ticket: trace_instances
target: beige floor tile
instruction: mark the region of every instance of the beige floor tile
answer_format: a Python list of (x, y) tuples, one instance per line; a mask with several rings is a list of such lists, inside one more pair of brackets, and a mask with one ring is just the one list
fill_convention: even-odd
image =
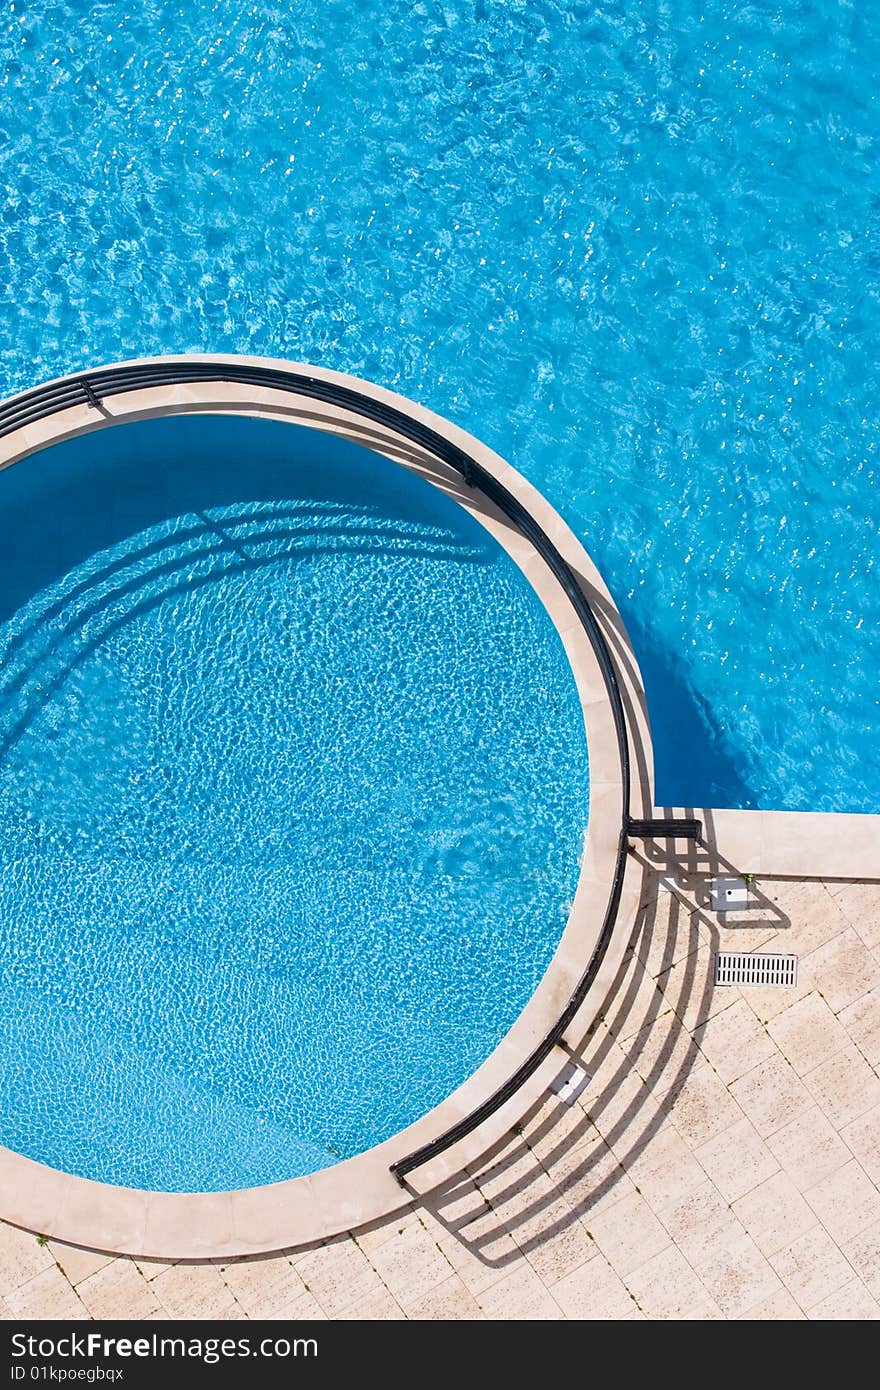
[(63, 1274), (53, 1262), (51, 1266), (5, 1294), (4, 1298), (14, 1317), (25, 1320), (56, 1321), (88, 1320), (88, 1314), (83, 1304)]
[(487, 1206), (481, 1193), (476, 1193), (481, 1206), (459, 1204), (455, 1220), (446, 1230), (437, 1219), (430, 1223), (430, 1229), (450, 1265), (473, 1293), (485, 1288), (521, 1259), (520, 1250), (509, 1231), (497, 1213)]
[(880, 1303), (880, 1222), (876, 1222), (872, 1225), (863, 1229), (845, 1245), (844, 1252), (856, 1273), (865, 1284), (874, 1298)]
[(295, 1269), (328, 1317), (332, 1318), (342, 1314), (359, 1300), (363, 1300), (380, 1286), (381, 1280), (373, 1267), (353, 1240), (349, 1238), (319, 1248), (296, 1260)]
[(730, 1092), (707, 1063), (700, 1066), (695, 1066), (682, 1086), (670, 1094), (665, 1101), (671, 1122), (692, 1148), (697, 1148), (733, 1126), (742, 1117), (742, 1112)]
[(536, 1163), (525, 1179), (489, 1198), (495, 1216), (510, 1232), (519, 1245), (542, 1233), (556, 1229), (562, 1223), (567, 1223), (571, 1218), (571, 1206)]
[(835, 901), (849, 924), (854, 928), (867, 948), (873, 951), (880, 950), (880, 886), (875, 883), (851, 883), (835, 896)]
[(538, 1159), (522, 1142), (517, 1148), (472, 1174), (473, 1178), (483, 1197), (506, 1222), (534, 1208), (536, 1204), (554, 1195), (553, 1184)]
[(54, 1267), (55, 1259), (48, 1246), (40, 1245), (33, 1234), (5, 1224), (0, 1224), (0, 1296), (4, 1296), (46, 1269)]
[(695, 1040), (723, 1082), (728, 1084), (774, 1054), (776, 1049), (766, 1030), (744, 999), (738, 999), (729, 1007), (699, 1026), (694, 1033)]
[(880, 990), (872, 990), (842, 1011), (839, 1015), (840, 1021), (846, 1028), (852, 1040), (874, 1068), (880, 1070)]
[(854, 1239), (880, 1219), (880, 1193), (855, 1158), (842, 1169), (806, 1191), (805, 1198), (833, 1239), (840, 1245)]
[(653, 922), (647, 912), (645, 926), (636, 948), (657, 976), (661, 975), (701, 949), (705, 950), (711, 946), (710, 926), (691, 888), (684, 886), (681, 876), (671, 873), (662, 875), (660, 891), (654, 908), (655, 916)]
[(755, 1305), (742, 1315), (742, 1320), (804, 1320), (805, 1315), (787, 1289), (780, 1284), (776, 1292), (764, 1301)]
[(880, 1307), (860, 1279), (854, 1279), (812, 1308), (809, 1314), (810, 1320), (880, 1320)]
[(555, 1096), (548, 1096), (542, 1104), (538, 1112), (523, 1125), (523, 1138), (532, 1154), (542, 1162), (548, 1156), (560, 1151), (571, 1152), (591, 1140), (595, 1133), (593, 1124), (578, 1105), (567, 1105), (558, 1101)]
[(635, 945), (636, 952), (650, 977), (655, 978), (705, 945), (705, 936), (700, 917), (675, 894), (663, 892), (657, 900), (656, 912), (646, 912), (643, 916), (640, 933)]
[(663, 1212), (663, 1222), (672, 1240), (695, 1269), (706, 1259), (735, 1219), (727, 1203), (713, 1183), (707, 1179), (703, 1185)]
[(703, 945), (697, 952), (680, 962), (660, 977), (659, 981), (667, 1006), (673, 1008), (684, 1027), (690, 1031), (731, 1006), (740, 998), (737, 990), (714, 987), (714, 951)]
[(863, 943), (855, 929), (850, 927), (834, 939), (803, 958), (801, 964), (834, 1012), (838, 1013), (871, 990), (880, 986), (880, 965)]
[(522, 1135), (514, 1136), (512, 1130), (500, 1150), (491, 1149), (480, 1161), (469, 1166), (466, 1171), (466, 1176), (481, 1193), (494, 1192), (508, 1186), (519, 1176), (525, 1177), (534, 1158)]
[(458, 1233), (451, 1232), (438, 1236), (438, 1244), (451, 1266), (469, 1290), (476, 1296), (504, 1276), (522, 1257), (512, 1237), (498, 1221), (494, 1214), (490, 1212), (484, 1217), (471, 1223)]
[(847, 922), (836, 898), (821, 880), (806, 880), (761, 878), (760, 886), (776, 909), (788, 919), (789, 927), (780, 935), (787, 936), (793, 941), (798, 952), (805, 953), (825, 943), (846, 928)]
[(75, 1286), (88, 1277), (114, 1260), (114, 1256), (105, 1252), (99, 1252), (50, 1240), (49, 1249), (71, 1284)]
[(834, 898), (836, 898), (857, 880), (845, 879), (824, 880), (828, 892)]
[(801, 1077), (829, 1059), (849, 1044), (848, 1034), (826, 1002), (815, 990), (769, 1021), (768, 1032), (787, 1060)]
[(443, 1230), (456, 1229), (485, 1214), (489, 1209), (477, 1186), (469, 1176), (463, 1175), (459, 1179), (435, 1193), (428, 1194), (420, 1211), (421, 1220), (430, 1227), (433, 1221), (435, 1228)]
[(218, 1268), (214, 1264), (195, 1265), (179, 1264), (165, 1271), (150, 1282), (150, 1288), (168, 1317), (180, 1319), (235, 1319), (243, 1316), (243, 1312), (228, 1289)]
[(645, 1200), (636, 1192), (615, 1205), (588, 1218), (586, 1223), (601, 1252), (619, 1275), (625, 1279), (627, 1274), (665, 1248), (670, 1242), (668, 1234)]
[(603, 1025), (596, 1035), (589, 1039), (583, 1049), (580, 1063), (591, 1079), (585, 1090), (571, 1109), (576, 1115), (589, 1114), (593, 1101), (607, 1091), (613, 1092), (629, 1074), (630, 1066), (626, 1053)]
[[(625, 1169), (630, 1182), (654, 1205), (654, 1197), (659, 1189), (666, 1195), (665, 1175), (677, 1165), (685, 1175), (693, 1176), (694, 1159), (690, 1147), (668, 1119), (666, 1113), (660, 1112), (654, 1125), (641, 1136), (623, 1135), (615, 1152)], [(685, 1181), (683, 1195), (690, 1187), (689, 1181)]]
[(735, 1219), (731, 1219), (716, 1242), (703, 1250), (696, 1266), (696, 1271), (707, 1290), (727, 1318), (740, 1318), (753, 1307), (764, 1302), (778, 1290), (780, 1282), (777, 1275), (748, 1234)]
[(596, 1257), (551, 1287), (553, 1297), (567, 1318), (579, 1320), (615, 1320), (629, 1317), (635, 1309), (635, 1303), (624, 1283), (601, 1255), (597, 1253)]
[(853, 1044), (848, 1043), (846, 1047), (804, 1077), (804, 1082), (812, 1096), (835, 1128), (839, 1130), (880, 1104), (880, 1079)]
[(875, 1185), (880, 1186), (880, 1106), (877, 1106), (849, 1124), (841, 1132), (841, 1136), (853, 1154), (859, 1161)]
[(660, 1103), (638, 1075), (630, 1071), (615, 1088), (607, 1088), (601, 1096), (590, 1102), (589, 1114), (598, 1131), (612, 1147), (628, 1132), (637, 1137), (657, 1116)]
[(387, 1243), (394, 1240), (408, 1230), (420, 1226), (421, 1222), (420, 1213), (413, 1207), (394, 1213), (382, 1221), (358, 1230), (356, 1237), (358, 1246), (371, 1262), (373, 1253)]
[(101, 1320), (141, 1320), (162, 1309), (152, 1285), (146, 1281), (134, 1262), (116, 1258), (82, 1281), (76, 1289), (91, 1318)]
[[(811, 974), (799, 966), (797, 986), (791, 987), (783, 987), (749, 988), (743, 991), (743, 997), (758, 1019), (762, 1024), (768, 1026), (771, 1021), (813, 991), (814, 986)], [(797, 954), (794, 942), (783, 940), (773, 945), (783, 954)]]
[[(771, 907), (769, 911), (755, 910), (753, 916), (751, 910), (737, 918), (732, 914), (717, 914), (708, 909), (702, 909), (703, 920), (708, 929), (708, 936), (713, 951), (743, 952), (788, 950), (788, 931), (775, 914), (775, 909)], [(728, 992), (733, 987), (725, 987)]]
[(420, 1299), (415, 1301), (408, 1309), (408, 1317), (415, 1320), (482, 1320), (484, 1314), (475, 1298), (458, 1276), (453, 1274), (441, 1284), (436, 1286)]
[(675, 1160), (684, 1160), (690, 1152), (689, 1146), (679, 1133), (667, 1121), (665, 1113), (659, 1112), (658, 1122), (635, 1142), (628, 1142), (628, 1136), (624, 1135), (615, 1152), (631, 1180), (638, 1184), (646, 1173), (663, 1168)]
[(642, 1029), (626, 1042), (625, 1049), (630, 1067), (640, 1075), (649, 1087), (653, 1095), (659, 1098), (684, 1083), (696, 1064), (705, 1065), (704, 1059), (692, 1037), (683, 1027), (674, 1013), (669, 1013), (661, 1020)]
[(531, 1249), (535, 1244), (556, 1236), (562, 1231), (576, 1224), (577, 1203), (573, 1204), (552, 1183), (545, 1186), (535, 1184), (534, 1200), (511, 1213), (506, 1207), (500, 1207), (496, 1213), (504, 1223), (521, 1249)]
[(527, 1263), (523, 1263), (478, 1295), (477, 1300), (487, 1318), (495, 1320), (555, 1320), (560, 1318), (561, 1309), (533, 1269)]
[(588, 1235), (585, 1226), (570, 1212), (568, 1220), (557, 1229), (547, 1232), (528, 1241), (520, 1240), (518, 1233), (514, 1233), (523, 1252), (538, 1275), (547, 1285), (551, 1285), (595, 1256), (595, 1245)]
[(631, 1183), (615, 1154), (594, 1127), (590, 1141), (573, 1150), (553, 1153), (545, 1161), (545, 1171), (559, 1193), (579, 1217), (585, 1217), (587, 1213), (600, 1210), (615, 1203), (633, 1190)]
[(801, 1308), (808, 1312), (852, 1280), (853, 1269), (823, 1226), (817, 1224), (814, 1228), (783, 1247), (770, 1257), (770, 1262)]
[(816, 1215), (786, 1174), (779, 1172), (733, 1203), (733, 1210), (763, 1254), (768, 1256), (806, 1232), (815, 1225)]
[(799, 1190), (803, 1191), (845, 1166), (850, 1161), (851, 1153), (823, 1112), (817, 1106), (813, 1105), (791, 1123), (767, 1138), (767, 1146)]
[(454, 1271), (432, 1237), (419, 1223), (406, 1229), (372, 1253), (372, 1262), (380, 1278), (404, 1310), (450, 1278)]
[(780, 1165), (748, 1119), (743, 1117), (732, 1126), (696, 1149), (695, 1157), (704, 1172), (713, 1182), (727, 1202), (732, 1203), (777, 1173)]
[(671, 1245), (650, 1260), (640, 1266), (628, 1276), (627, 1283), (641, 1310), (651, 1319), (680, 1320), (717, 1320), (724, 1316), (701, 1281), (676, 1247)]
[(811, 1097), (804, 1084), (782, 1055), (775, 1055), (731, 1084), (731, 1093), (762, 1137), (766, 1138), (794, 1121), (810, 1107)]
[(293, 1321), (314, 1321), (327, 1320), (327, 1316), (315, 1300), (308, 1292), (304, 1292), (300, 1297), (274, 1312), (266, 1315), (265, 1320), (270, 1321), (288, 1322)]
[(363, 1320), (368, 1321), (391, 1320), (406, 1320), (406, 1314), (387, 1289), (380, 1283), (336, 1315), (339, 1320)]
[(495, 1261), (490, 1254), (483, 1256), (475, 1250), (463, 1244), (457, 1237), (448, 1235), (438, 1238), (438, 1244), (457, 1276), (474, 1297), (503, 1277), (523, 1258), (511, 1237), (505, 1235), (506, 1247), (503, 1255)]
[(161, 1261), (138, 1256), (135, 1261), (144, 1278), (149, 1282), (156, 1278), (160, 1274), (176, 1266), (177, 1261)]
[(302, 1300), (307, 1304), (310, 1299), (302, 1278), (287, 1258), (282, 1257), (241, 1260), (219, 1266), (223, 1279), (233, 1296), (249, 1318), (271, 1318), (288, 1306)]
[(672, 1125), (668, 1124), (660, 1131), (664, 1138), (664, 1148), (668, 1155), (662, 1162), (653, 1162), (643, 1168), (637, 1165), (629, 1169), (629, 1174), (637, 1190), (645, 1199), (655, 1213), (662, 1218), (663, 1211), (686, 1197), (705, 1182), (706, 1173), (685, 1140)]
[(605, 1021), (614, 1039), (623, 1047), (631, 1036), (651, 1023), (659, 1023), (670, 1009), (669, 1003), (637, 957), (631, 956), (627, 966), (627, 972), (622, 986), (615, 996), (612, 1006), (607, 1012)]

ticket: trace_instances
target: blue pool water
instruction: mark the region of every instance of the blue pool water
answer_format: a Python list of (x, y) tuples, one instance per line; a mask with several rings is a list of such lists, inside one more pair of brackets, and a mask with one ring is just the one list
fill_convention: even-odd
[(423, 480), (355, 446), (282, 424), (189, 416), (115, 428), (44, 451), (0, 475), (0, 1142), (61, 1169), (105, 1181), (166, 1190), (224, 1189), (280, 1180), (332, 1164), (390, 1136), (450, 1093), (490, 1052), (532, 995), (564, 928), (588, 814), (587, 755), (577, 695), (557, 634), (521, 572), (475, 520)]
[(880, 812), (880, 743), (876, 364), (880, 355), (880, 119), (880, 16), (875, 5), (839, 0), (588, 0), (389, 0), (384, 6), (342, 2), (57, 0), (37, 5), (7, 4), (0, 32), (0, 390), (12, 391), (76, 367), (143, 353), (225, 350), (285, 356), (349, 370), (402, 391), (471, 428), (526, 473), (570, 520), (606, 574), (634, 637), (648, 685), (661, 802)]

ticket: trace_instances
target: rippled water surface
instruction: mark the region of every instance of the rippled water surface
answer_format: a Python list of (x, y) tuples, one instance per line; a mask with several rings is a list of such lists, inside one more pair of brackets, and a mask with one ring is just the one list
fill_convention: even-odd
[[(876, 6), (817, 0), (788, 3), (557, 3), (553, 0), (425, 3), (348, 4), (63, 0), (4, 6), (0, 43), (0, 390), (7, 392), (88, 364), (148, 353), (225, 350), (284, 356), (356, 372), (421, 400), (481, 435), (540, 486), (579, 532), (608, 579), (632, 632), (648, 685), (661, 802), (880, 812), (877, 440), (880, 20)], [(192, 945), (193, 960), (165, 982), (169, 1018), (192, 978), (210, 999), (221, 941), (268, 967), (279, 1018), (328, 1016), (327, 1058), (344, 1023), (357, 1022), (358, 981), (390, 991), (431, 1100), (447, 1050), (469, 1066), (516, 1009), (507, 991), (450, 1013), (442, 985), (427, 1021), (404, 1000), (408, 960), (446, 980), (433, 931), (447, 899), (416, 909), (418, 873), (410, 866), (392, 890), (427, 961), (403, 949), (388, 979), (371, 966), (389, 887), (351, 858), (338, 869), (358, 932), (349, 992), (324, 997), (276, 966), (288, 937), (272, 935), (294, 898), (307, 943), (322, 938), (324, 896), (280, 830), (294, 768), (277, 680), (297, 684), (276, 641), (294, 571), (304, 605), (319, 604), (320, 565), (261, 570), (271, 622), (252, 592), (250, 535), (288, 495), (275, 478), (262, 492), (181, 507), (77, 551), (84, 510), (57, 486), (43, 497), (59, 570), (26, 592), (7, 512), (7, 728), (24, 719), (3, 764), (4, 928), (36, 933), (45, 946), (16, 964), (4, 1046), (32, 1048), (4, 1081), (11, 1142), (49, 1033), (44, 1010), (61, 1020), (55, 1081), (39, 1102), (45, 1156), (84, 1153), (93, 1119), (65, 1137), (56, 1127), (84, 1080), (80, 1056), (111, 1056), (94, 1113), (111, 1116), (121, 1061), (108, 1039), (128, 1036), (138, 1070), (140, 1015), (81, 1009), (102, 973), (117, 971), (116, 1001)], [(491, 841), (505, 886), (470, 875), (471, 848), (449, 807), (384, 807), (381, 855), (413, 853), (390, 829), (399, 813), (441, 817), (435, 871), (477, 934), (466, 948), (506, 979), (499, 943), (516, 920), (525, 934), (517, 987), (525, 998), (553, 946), (584, 815), (585, 788), (564, 761), (537, 771), (514, 725), (497, 715), (523, 780), (512, 802), (481, 799), (474, 835), (527, 835), (531, 865), (510, 899), (507, 851)], [(315, 1100), (332, 1095), (352, 1124), (340, 1136), (314, 1132), (292, 1163), (309, 1166), (365, 1141), (362, 1099), (386, 1043), (377, 1037), (349, 1078), (314, 1070)], [(444, 520), (440, 548), (393, 560), (457, 575), (458, 620), (490, 621), (465, 594), (514, 579)], [(68, 677), (63, 646), (29, 687), (18, 666), (64, 618), (72, 601), (84, 648)], [(233, 1154), (243, 1133), (271, 1135), (241, 1180), (273, 1173), (274, 1124), (285, 1148), (291, 1109), (280, 1108), (257, 1131), (248, 1112), (222, 1117)], [(169, 1104), (178, 1118), (205, 1105), (186, 1089), (197, 1062), (139, 1090), (149, 1127)], [(517, 623), (539, 623), (516, 585), (508, 628), (494, 630), (525, 712)], [(395, 1125), (414, 1099), (398, 1074), (369, 1106), (377, 1134)], [(340, 789), (308, 786), (316, 826), (355, 814)], [(174, 1184), (173, 1154), (153, 1163), (104, 1176)], [(109, 724), (113, 681), (150, 694), (150, 719), (123, 702)], [(203, 726), (181, 694), (212, 678), (215, 705)], [(268, 787), (266, 832), (238, 796), (257, 779)], [(208, 786), (198, 752), (209, 735), (230, 751)], [(468, 713), (437, 701), (466, 749), (480, 736)], [(255, 690), (248, 736), (236, 741), (244, 669)], [(376, 757), (392, 788), (395, 756), (365, 742), (361, 775)], [(104, 924), (131, 924), (130, 953), (114, 954)], [(133, 618), (126, 606), (156, 567), (158, 588)], [(229, 1013), (244, 1008), (247, 970), (230, 974)], [(440, 582), (420, 593), (419, 621), (435, 622)], [(554, 808), (524, 828), (521, 812), (532, 794)], [(149, 720), (174, 709), (166, 747)], [(108, 1118), (99, 1153), (114, 1153), (120, 1139)], [(313, 691), (325, 730), (332, 747), (339, 731)], [(380, 657), (363, 648), (365, 691)], [(178, 877), (161, 876), (170, 837)], [(217, 956), (186, 936), (192, 919)], [(383, 566), (351, 549), (343, 564)], [(217, 585), (199, 583), (211, 564), (224, 568)], [(256, 497), (268, 516), (240, 517)], [(107, 754), (100, 776), (84, 749)]]
[(9, 391), (90, 362), (193, 348), (281, 355), (350, 370), (416, 397), (477, 432), (530, 476), (568, 517), (600, 563), (631, 627), (649, 684), (661, 800), (743, 806), (880, 811), (877, 554), (877, 425), (880, 18), (876, 6), (821, 0), (656, 3), (456, 0), (376, 6), (360, 3), (129, 2), (6, 4), (0, 34), (2, 385)]
[(486, 1057), (528, 1001), (560, 937), (575, 886), (588, 808), (587, 756), (577, 695), (557, 634), (522, 574), (476, 521), (420, 478), (353, 446), (266, 421), (189, 418), (121, 427), (46, 451), (0, 475), (0, 1142), (68, 1171), (123, 1184), (174, 1190), (231, 1188), (278, 1180), (332, 1164), (388, 1137), (445, 1097)]

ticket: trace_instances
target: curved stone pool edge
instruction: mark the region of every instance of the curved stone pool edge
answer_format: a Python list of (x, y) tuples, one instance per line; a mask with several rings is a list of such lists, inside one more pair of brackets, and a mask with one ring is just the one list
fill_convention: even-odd
[[(475, 1133), (413, 1176), (409, 1193), (398, 1187), (387, 1166), (470, 1111), (507, 1076), (552, 1022), (584, 964), (595, 919), (583, 894), (588, 884), (601, 892), (612, 849), (599, 832), (599, 806), (614, 814), (613, 783), (600, 789), (595, 781), (602, 754), (601, 697), (592, 702), (588, 663), (578, 676), (587, 723), (594, 788), (584, 870), (572, 916), (550, 969), (520, 1019), (483, 1067), (442, 1105), (379, 1147), (324, 1172), (272, 1186), (231, 1193), (186, 1195), (138, 1192), (73, 1178), (0, 1148), (1, 1215), (13, 1223), (81, 1245), (123, 1253), (174, 1259), (255, 1254), (310, 1242), (381, 1219), (456, 1174), (492, 1147), (544, 1092), (568, 1057), (557, 1048), (525, 1086)], [(308, 368), (309, 373), (352, 386), (405, 409), (466, 448), (523, 499), (582, 578), (617, 664), (627, 712), (633, 757), (632, 814), (695, 814), (703, 820), (702, 873), (735, 870), (771, 876), (880, 879), (880, 816), (749, 811), (703, 808), (653, 808), (651, 743), (641, 680), (624, 625), (595, 567), (568, 528), (527, 481), (468, 434), (398, 396), (342, 375)], [(459, 479), (409, 445), (346, 414), (275, 392), (212, 383), (208, 386), (165, 387), (115, 398), (106, 416), (82, 405), (0, 440), (0, 468), (55, 441), (120, 421), (190, 411), (220, 411), (286, 419), (341, 434), (421, 472), (456, 497), (491, 531), (533, 582), (570, 651), (574, 644), (555, 580), (501, 518), (463, 489)], [(618, 926), (602, 968), (572, 1027), (572, 1037), (591, 1023), (619, 967), (639, 898), (640, 872), (633, 860), (628, 868)], [(238, 361), (242, 358), (182, 358), (176, 361)], [(289, 368), (295, 364), (245, 360)]]
[[(463, 505), (501, 544), (532, 584), (560, 635), (577, 686), (586, 728), (590, 763), (590, 814), (583, 865), (570, 917), (552, 962), (523, 1013), (483, 1066), (443, 1103), (388, 1141), (334, 1167), (281, 1183), (226, 1193), (170, 1194), (115, 1187), (64, 1173), (0, 1148), (0, 1216), (12, 1223), (71, 1243), (119, 1253), (175, 1259), (257, 1254), (321, 1239), (382, 1218), (459, 1171), (505, 1134), (558, 1073), (568, 1055), (557, 1047), (520, 1090), (475, 1132), (413, 1175), (407, 1191), (392, 1176), (388, 1166), (471, 1112), (506, 1080), (556, 1021), (582, 973), (599, 935), (615, 864), (622, 809), (622, 787), (611, 707), (595, 655), (560, 585), (538, 553), (482, 495), (466, 488), (456, 473), (404, 439), (345, 410), (279, 390), (214, 381), (139, 389), (115, 396), (99, 406), (75, 405), (0, 439), (0, 468), (66, 438), (120, 423), (179, 413), (232, 413), (285, 420), (345, 436), (417, 472)], [(359, 391), (402, 410), (465, 449), (527, 506), (584, 584), (617, 663), (633, 746), (632, 808), (635, 815), (649, 814), (653, 776), (651, 747), (640, 675), (622, 620), (593, 563), (562, 519), (523, 477), (479, 441), (429, 411), (390, 392), (342, 374), (285, 362), (212, 356), (163, 358), (162, 362), (242, 362), (299, 370)], [(627, 873), (613, 942), (577, 1018), (589, 1021), (618, 969), (639, 895), (636, 867)]]

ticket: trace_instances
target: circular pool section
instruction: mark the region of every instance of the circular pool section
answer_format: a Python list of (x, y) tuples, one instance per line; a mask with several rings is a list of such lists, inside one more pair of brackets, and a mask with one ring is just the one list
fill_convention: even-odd
[(200, 415), (129, 423), (53, 446), (0, 473), (0, 1027), (6, 1064), (0, 1085), (0, 1144), (64, 1171), (110, 1183), (166, 1192), (253, 1188), (325, 1168), (382, 1142), (441, 1102), (491, 1054), (531, 997), (561, 937), (575, 889), (588, 811), (587, 749), (579, 698), (560, 640), (542, 604), (512, 559), (473, 517), (414, 472), (339, 438), (268, 420)]

